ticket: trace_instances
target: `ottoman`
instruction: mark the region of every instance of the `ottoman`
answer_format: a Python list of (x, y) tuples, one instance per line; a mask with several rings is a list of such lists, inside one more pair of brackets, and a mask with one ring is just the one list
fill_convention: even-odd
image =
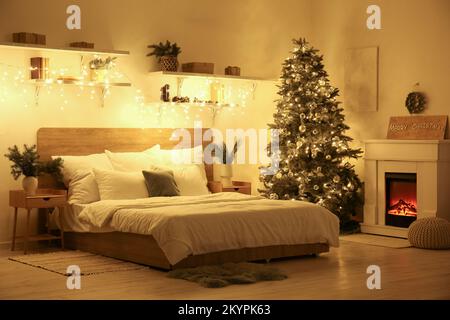
[(450, 222), (445, 219), (441, 218), (430, 217), (428, 218), (423, 218), (417, 220), (411, 224), (408, 230), (408, 239), (411, 245), (418, 248), (429, 249), (450, 249)]

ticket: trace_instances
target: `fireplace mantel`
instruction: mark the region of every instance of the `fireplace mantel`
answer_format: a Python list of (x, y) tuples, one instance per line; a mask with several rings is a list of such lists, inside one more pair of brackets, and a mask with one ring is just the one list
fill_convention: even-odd
[(362, 232), (407, 238), (407, 228), (387, 226), (384, 219), (386, 208), (385, 198), (386, 194), (385, 185), (385, 174), (390, 172), (405, 173), (417, 173), (417, 218), (430, 217), (442, 217), (450, 220), (450, 196), (446, 193), (450, 192), (450, 140), (366, 140), (365, 145), (365, 191), (364, 222), (361, 227)]

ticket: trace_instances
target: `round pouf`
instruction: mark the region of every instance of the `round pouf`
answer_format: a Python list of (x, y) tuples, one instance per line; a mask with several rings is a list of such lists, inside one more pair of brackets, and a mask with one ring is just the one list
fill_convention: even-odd
[(408, 233), (408, 239), (411, 245), (415, 247), (426, 249), (450, 249), (450, 222), (441, 218), (437, 218), (431, 217), (429, 218), (425, 218), (419, 219), (412, 223), (409, 228)]

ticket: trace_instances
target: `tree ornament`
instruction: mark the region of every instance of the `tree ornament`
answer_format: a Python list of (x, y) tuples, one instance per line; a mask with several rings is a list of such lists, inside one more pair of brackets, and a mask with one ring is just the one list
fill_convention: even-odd
[(282, 174), (283, 173), (279, 172), (276, 174), (276, 178), (281, 179), (282, 178)]
[(320, 132), (316, 129), (315, 129), (311, 132), (315, 135), (316, 135)]
[(278, 200), (279, 198), (277, 194), (275, 193), (271, 193), (269, 197), (269, 199), (274, 200)]
[(335, 183), (339, 183), (340, 181), (340, 176), (336, 175), (333, 177), (333, 182)]
[(282, 197), (286, 200), (289, 200), (290, 199), (290, 195), (288, 194), (286, 194)]
[(325, 159), (326, 157), (326, 160), (331, 160), (332, 159), (331, 155), (326, 155)]
[(306, 132), (307, 129), (305, 125), (300, 125), (299, 127), (299, 131), (302, 133)]
[(313, 189), (316, 191), (317, 191), (321, 188), (317, 185), (314, 185)]
[(305, 113), (301, 113), (300, 116), (300, 117), (303, 121), (306, 117), (306, 114)]

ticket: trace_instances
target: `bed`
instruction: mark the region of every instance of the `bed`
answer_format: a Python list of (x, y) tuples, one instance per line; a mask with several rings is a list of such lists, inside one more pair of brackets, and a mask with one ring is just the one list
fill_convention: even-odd
[[(99, 254), (164, 269), (172, 269), (230, 262), (268, 260), (276, 258), (314, 255), (329, 251), (330, 246), (338, 246), (339, 223), (337, 218), (325, 209), (316, 205), (291, 201), (276, 201), (234, 193), (219, 193), (206, 195), (174, 197), (163, 199), (161, 197), (118, 201), (114, 200), (100, 201), (81, 206), (71, 206), (65, 214), (67, 218), (79, 219), (87, 228), (64, 228), (65, 247)], [(127, 152), (145, 149), (159, 143), (163, 149), (170, 149), (179, 142), (169, 140), (174, 129), (89, 128), (41, 128), (37, 135), (38, 152), (42, 160), (47, 160), (56, 155), (69, 155), (78, 156), (104, 152), (105, 149), (117, 152)], [(208, 182), (213, 184), (213, 166), (205, 164), (204, 169)], [(56, 187), (55, 181), (48, 177), (39, 181), (41, 187)], [(194, 129), (188, 129), (189, 133), (194, 134)], [(210, 142), (200, 142), (205, 146)]]

